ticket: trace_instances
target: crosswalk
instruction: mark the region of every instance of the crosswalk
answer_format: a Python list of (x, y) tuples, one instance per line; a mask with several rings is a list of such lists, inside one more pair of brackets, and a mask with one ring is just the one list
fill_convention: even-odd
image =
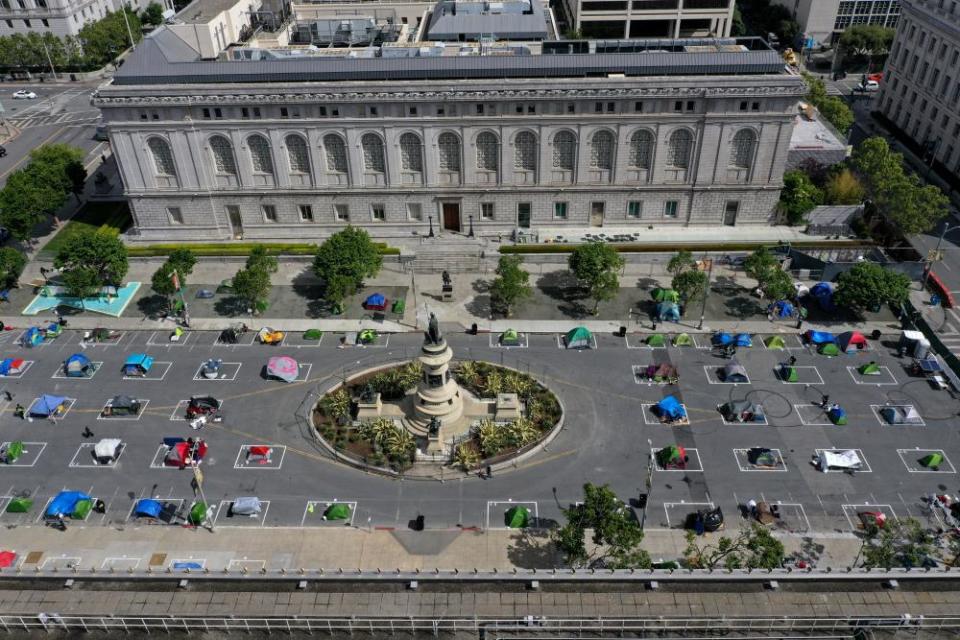
[(9, 123), (21, 130), (26, 129), (54, 125), (86, 124), (96, 122), (100, 116), (99, 110), (83, 110), (85, 111), (68, 112), (64, 112), (56, 114), (39, 114), (13, 117), (8, 119)]
[(951, 353), (960, 356), (960, 314), (957, 310), (944, 308), (945, 314), (945, 323), (938, 329), (935, 327), (938, 336)]

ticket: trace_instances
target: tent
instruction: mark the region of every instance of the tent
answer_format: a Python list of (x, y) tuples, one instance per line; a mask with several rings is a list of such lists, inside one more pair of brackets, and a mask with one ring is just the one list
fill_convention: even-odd
[(112, 398), (104, 408), (100, 414), (104, 417), (111, 417), (123, 415), (134, 416), (138, 415), (142, 407), (140, 401), (127, 395), (117, 395)]
[(734, 341), (734, 337), (730, 334), (722, 331), (718, 331), (711, 336), (711, 344), (715, 346), (726, 346), (732, 344)]
[(368, 329), (370, 328), (361, 330), (358, 334), (357, 339), (358, 344), (372, 344), (377, 340), (378, 334), (374, 329)]
[(843, 408), (836, 404), (834, 404), (828, 409), (827, 414), (828, 418), (834, 425), (841, 426), (845, 425), (849, 422), (847, 416)]
[(882, 371), (880, 366), (875, 361), (871, 361), (863, 365), (858, 368), (858, 372), (862, 375), (881, 375)]
[(935, 470), (944, 462), (944, 455), (939, 452), (933, 452), (919, 459), (918, 462), (922, 467)]
[(145, 354), (139, 353), (137, 354), (131, 354), (127, 359), (123, 367), (123, 372), (125, 376), (129, 376), (144, 377), (148, 374), (152, 367), (154, 362), (154, 357)]
[(0, 551), (0, 568), (8, 568), (12, 566), (16, 560), (17, 556), (16, 552), (10, 551)]
[(49, 504), (45, 512), (45, 517), (50, 518), (55, 518), (59, 516), (63, 516), (82, 517), (86, 515), (83, 511), (89, 512), (89, 507), (85, 507), (81, 503), (85, 503), (92, 506), (92, 498), (88, 495), (82, 492), (76, 491), (61, 491)]
[(765, 339), (764, 342), (766, 348), (773, 350), (781, 350), (786, 348), (786, 343), (783, 337), (778, 335), (774, 335)]
[(824, 343), (820, 345), (817, 350), (819, 354), (829, 357), (834, 357), (839, 355), (842, 353), (839, 346), (835, 343), (831, 342), (829, 343)]
[(95, 370), (95, 366), (91, 360), (83, 354), (75, 353), (66, 359), (64, 365), (64, 372), (67, 377), (88, 377), (92, 376)]
[(164, 464), (167, 466), (174, 466), (182, 468), (192, 464), (199, 464), (205, 456), (208, 447), (205, 441), (201, 440), (194, 442), (186, 441), (180, 438), (173, 438), (171, 439), (165, 439), (168, 449), (164, 458)]
[(755, 510), (754, 516), (760, 524), (767, 526), (772, 524), (777, 520), (770, 505), (766, 501), (761, 501), (757, 503)]
[(750, 335), (745, 333), (738, 333), (734, 338), (734, 342), (737, 347), (752, 347), (752, 339)]
[(25, 332), (21, 338), (21, 344), (26, 347), (33, 347), (42, 343), (44, 339), (42, 331), (36, 327), (31, 327)]
[(352, 513), (349, 505), (342, 503), (333, 503), (326, 508), (322, 516), (324, 520), (339, 520), (348, 521), (350, 518)]
[(504, 346), (518, 346), (520, 343), (520, 337), (518, 332), (515, 329), (509, 328), (501, 334), (499, 339), (499, 343)]
[(7, 358), (0, 361), (0, 376), (13, 376), (21, 374), (26, 368), (26, 364), (24, 360), (20, 358)]
[(68, 407), (68, 401), (66, 397), (43, 394), (32, 403), (28, 412), (30, 416), (45, 417), (60, 417), (65, 413)]
[(780, 300), (771, 304), (767, 311), (774, 317), (782, 319), (791, 317), (794, 313), (795, 309), (791, 302), (784, 300)]
[(230, 506), (230, 515), (236, 515), (257, 516), (262, 510), (261, 501), (256, 497), (237, 497)]
[(748, 400), (732, 400), (717, 407), (726, 422), (738, 422), (742, 423), (751, 422), (765, 422), (765, 417), (761, 406)]
[(697, 516), (702, 523), (704, 531), (709, 532), (715, 532), (723, 528), (724, 522), (724, 518), (720, 507), (716, 507), (715, 509), (698, 511)]
[(680, 333), (674, 337), (672, 342), (673, 346), (677, 347), (686, 346), (693, 346), (694, 344), (692, 339), (690, 335), (686, 333)]
[(747, 450), (747, 460), (751, 465), (759, 467), (766, 467), (770, 468), (779, 466), (781, 463), (780, 457), (768, 448), (758, 447), (754, 447)]
[(515, 506), (508, 509), (505, 514), (505, 523), (508, 528), (525, 528), (529, 526), (530, 518), (530, 511), (526, 507), (520, 506)]
[(1, 448), (0, 449), (0, 462), (7, 464), (11, 464), (21, 457), (24, 451), (24, 446), (22, 441), (14, 441)]
[(200, 371), (200, 376), (206, 379), (215, 379), (219, 378), (221, 370), (223, 366), (223, 360), (211, 358), (204, 362)]
[(810, 293), (817, 301), (821, 309), (828, 311), (834, 310), (835, 306), (833, 302), (833, 288), (831, 284), (827, 282), (819, 282), (810, 289)]
[(654, 347), (658, 348), (666, 346), (666, 337), (662, 334), (652, 334), (647, 337), (646, 342), (647, 346)]
[(592, 348), (592, 334), (588, 329), (582, 326), (578, 326), (567, 332), (564, 338), (565, 348), (571, 349)]
[(670, 302), (677, 303), (680, 299), (679, 293), (675, 290), (667, 288), (661, 288), (659, 287), (652, 290), (652, 298), (657, 302)]
[(387, 304), (387, 300), (381, 293), (374, 293), (367, 297), (363, 304), (365, 309), (370, 310), (385, 311)]
[(820, 331), (811, 330), (806, 331), (803, 335), (804, 341), (811, 344), (819, 344), (832, 343), (836, 342), (836, 338), (832, 333)]
[(116, 438), (103, 438), (94, 446), (94, 455), (97, 463), (103, 465), (112, 464), (119, 456), (123, 447), (121, 440)]
[(160, 501), (152, 499), (140, 499), (135, 503), (134, 510), (134, 517), (138, 517), (159, 518), (164, 509), (163, 510), (163, 505)]
[(277, 345), (283, 342), (286, 334), (282, 331), (273, 329), (273, 328), (264, 326), (257, 333), (256, 339), (262, 344)]
[(205, 502), (197, 502), (191, 507), (188, 518), (189, 523), (195, 526), (201, 525), (207, 517), (208, 507)]
[(670, 445), (655, 452), (655, 458), (657, 463), (661, 469), (672, 469), (685, 467), (688, 457), (685, 448), (677, 445)]
[(253, 463), (266, 464), (271, 461), (272, 451), (272, 447), (265, 445), (252, 445), (247, 448), (246, 459), (246, 463)]
[(661, 420), (666, 422), (685, 421), (687, 417), (686, 411), (678, 400), (674, 396), (669, 395), (657, 403), (653, 408), (654, 412)]
[(678, 322), (680, 319), (680, 310), (678, 304), (674, 302), (661, 302), (657, 304), (656, 313), (658, 320), (665, 321)]
[(923, 420), (913, 405), (907, 405), (903, 406), (886, 406), (878, 410), (881, 416), (888, 424), (895, 425), (903, 424), (904, 425), (923, 425)]
[(820, 452), (817, 461), (818, 468), (824, 472), (831, 470), (860, 470), (862, 467), (862, 462), (856, 452), (852, 450), (825, 450)]
[(778, 370), (779, 377), (782, 382), (795, 383), (799, 381), (798, 371), (795, 365), (781, 364)]
[(731, 383), (749, 383), (749, 379), (745, 367), (735, 358), (729, 361), (722, 369), (722, 378), (724, 382)]
[(45, 329), (41, 329), (45, 339), (52, 339), (57, 337), (62, 334), (63, 330), (61, 323), (50, 323)]
[(25, 497), (18, 497), (11, 499), (6, 508), (6, 512), (11, 513), (27, 513), (33, 507), (33, 500)]
[(845, 352), (850, 353), (867, 348), (867, 340), (865, 336), (858, 331), (848, 331), (837, 336), (837, 342), (841, 350)]
[(638, 379), (658, 383), (676, 384), (679, 379), (679, 373), (677, 367), (669, 363), (662, 363), (660, 364), (653, 364), (637, 369), (635, 374)]
[(296, 380), (299, 374), (299, 365), (297, 361), (291, 357), (287, 356), (274, 356), (269, 359), (266, 368), (267, 376), (278, 379), (285, 382), (292, 382)]

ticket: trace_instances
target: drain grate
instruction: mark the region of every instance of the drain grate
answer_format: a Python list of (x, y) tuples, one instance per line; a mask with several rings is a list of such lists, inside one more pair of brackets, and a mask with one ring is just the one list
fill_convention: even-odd
[(156, 566), (162, 566), (166, 563), (167, 553), (156, 553), (151, 555), (149, 563), (149, 566), (153, 567)]

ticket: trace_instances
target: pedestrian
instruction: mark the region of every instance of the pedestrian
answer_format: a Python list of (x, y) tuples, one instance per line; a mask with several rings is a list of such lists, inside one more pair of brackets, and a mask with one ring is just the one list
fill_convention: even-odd
[(84, 430), (81, 435), (85, 438), (90, 438), (94, 436), (94, 434), (89, 427), (90, 426), (85, 426)]
[(13, 395), (9, 390), (5, 390), (4, 392), (6, 397), (6, 399), (8, 402), (12, 401), (14, 396)]
[(15, 408), (14, 415), (22, 419), (25, 419), (25, 409), (22, 405), (18, 403)]
[(791, 366), (795, 365), (796, 361), (796, 357), (791, 355), (788, 361), (789, 366)]
[(824, 408), (826, 408), (829, 402), (830, 398), (828, 394), (824, 394), (822, 397), (822, 401), (821, 406)]

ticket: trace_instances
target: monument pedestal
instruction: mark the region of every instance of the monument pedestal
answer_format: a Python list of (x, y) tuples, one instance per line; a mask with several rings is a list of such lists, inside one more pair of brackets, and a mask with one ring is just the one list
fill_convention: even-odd
[(368, 419), (374, 419), (381, 416), (383, 407), (380, 393), (376, 391), (371, 398), (366, 395), (362, 395), (356, 400), (357, 408), (357, 419), (361, 421)]

